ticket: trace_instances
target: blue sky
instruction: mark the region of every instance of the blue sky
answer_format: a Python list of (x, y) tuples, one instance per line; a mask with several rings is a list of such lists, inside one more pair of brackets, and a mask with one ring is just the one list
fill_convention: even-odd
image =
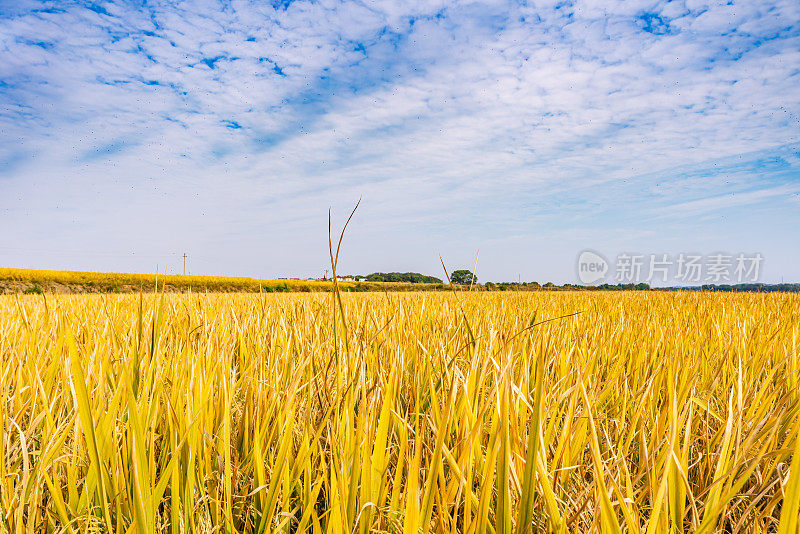
[(735, 2), (672, 1), (410, 2), (205, 1), (189, 2), (50, 2), (10, 0), (0, 3), (0, 260), (6, 266), (152, 272), (157, 267), (179, 273), (184, 251), (192, 273), (263, 276), (315, 276), (327, 267), (327, 208), (340, 225), (359, 196), (364, 198), (343, 245), (340, 271), (357, 273), (397, 270), (440, 274), (439, 253), (451, 268), (472, 267), (477, 249), (479, 279), (574, 281), (576, 255), (587, 247), (611, 257), (620, 252), (663, 253), (761, 252), (765, 281), (800, 280), (800, 5), (796, 0)]

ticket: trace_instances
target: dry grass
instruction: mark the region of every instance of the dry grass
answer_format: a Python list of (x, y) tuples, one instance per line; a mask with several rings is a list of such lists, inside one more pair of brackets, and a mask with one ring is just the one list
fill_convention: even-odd
[(779, 294), (549, 293), (431, 293), (342, 295), (343, 321), (333, 294), (172, 295), (0, 296), (0, 451), (0, 529), (12, 532), (368, 532), (706, 532), (796, 532), (800, 494), (800, 456), (793, 455), (798, 437), (798, 296)]

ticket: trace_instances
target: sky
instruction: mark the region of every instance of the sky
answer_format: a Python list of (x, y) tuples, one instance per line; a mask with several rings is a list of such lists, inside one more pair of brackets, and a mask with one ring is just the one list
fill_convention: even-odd
[(181, 273), (184, 252), (190, 274), (290, 277), (321, 276), (328, 267), (328, 212), (337, 233), (360, 197), (361, 203), (344, 237), (338, 272), (415, 271), (442, 277), (440, 254), (449, 270), (476, 266), (479, 280), (576, 281), (576, 257), (588, 248), (612, 260), (620, 254), (762, 254), (762, 282), (800, 281), (800, 4), (796, 0), (708, 1), (543, 1), (521, 2), (372, 1), (51, 1), (3, 0), (0, 4), (0, 265), (11, 267)]

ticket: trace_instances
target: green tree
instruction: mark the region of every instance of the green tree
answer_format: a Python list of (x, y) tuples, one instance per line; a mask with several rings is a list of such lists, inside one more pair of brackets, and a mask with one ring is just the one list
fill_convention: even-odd
[(468, 270), (463, 269), (461, 270), (457, 270), (451, 273), (450, 279), (452, 284), (460, 284), (464, 285), (477, 283), (477, 278), (472, 272)]
[(381, 272), (377, 272), (361, 277), (367, 281), (374, 282), (395, 282), (418, 283), (442, 283), (441, 279), (435, 277), (423, 275), (419, 273), (411, 272), (404, 273), (394, 272), (385, 273)]

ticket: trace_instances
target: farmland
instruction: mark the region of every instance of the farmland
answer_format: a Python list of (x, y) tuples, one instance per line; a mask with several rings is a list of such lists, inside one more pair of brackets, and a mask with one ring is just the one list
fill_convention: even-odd
[[(265, 280), (248, 277), (216, 276), (199, 276), (79, 271), (68, 271), (0, 268), (0, 293), (35, 292), (45, 291), (61, 293), (98, 293), (102, 292), (127, 293), (156, 290), (174, 292), (200, 291), (229, 292), (291, 292), (330, 291), (333, 283), (324, 281), (291, 279), (277, 280)], [(342, 288), (348, 288), (354, 284), (342, 283)]]
[(314, 293), (175, 293), (0, 296), (0, 451), (0, 531), (19, 532), (438, 532), (796, 532), (800, 493), (798, 360), (800, 299), (797, 295), (660, 292), (562, 292)]

